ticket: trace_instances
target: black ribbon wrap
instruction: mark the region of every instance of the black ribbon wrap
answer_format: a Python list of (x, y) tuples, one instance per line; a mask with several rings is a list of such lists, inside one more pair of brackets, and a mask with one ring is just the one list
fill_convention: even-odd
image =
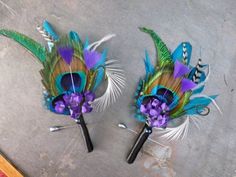
[(152, 127), (151, 127), (146, 124), (145, 124), (142, 130), (136, 140), (135, 143), (132, 148), (127, 158), (127, 162), (130, 164), (132, 164), (135, 160), (137, 156), (143, 145), (148, 138), (149, 136), (152, 132)]
[(82, 115), (77, 119), (76, 123), (77, 122), (81, 128), (83, 135), (87, 148), (88, 152), (92, 152), (93, 150), (93, 145), (90, 137), (89, 132), (87, 128), (86, 123), (85, 123), (83, 115)]

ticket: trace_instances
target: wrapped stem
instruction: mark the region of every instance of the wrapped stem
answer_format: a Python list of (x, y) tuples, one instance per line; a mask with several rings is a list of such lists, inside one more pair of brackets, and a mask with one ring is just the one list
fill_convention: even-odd
[(130, 164), (134, 162), (140, 150), (145, 142), (148, 138), (149, 136), (152, 132), (152, 127), (151, 127), (146, 124), (145, 124), (143, 128), (135, 142), (135, 143), (132, 148), (127, 158), (127, 162)]
[(79, 124), (81, 128), (84, 139), (88, 150), (88, 152), (92, 152), (93, 150), (93, 146), (88, 130), (82, 114), (81, 115), (78, 120), (77, 124)]

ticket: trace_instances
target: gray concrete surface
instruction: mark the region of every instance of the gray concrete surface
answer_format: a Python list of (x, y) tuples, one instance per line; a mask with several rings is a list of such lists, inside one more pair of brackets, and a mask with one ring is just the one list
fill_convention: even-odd
[[(127, 177), (173, 176), (178, 177), (236, 177), (236, 121), (235, 117), (236, 109), (235, 95), (236, 77), (236, 0), (166, 0), (149, 0), (145, 1), (137, 0), (124, 1), (92, 0), (85, 1), (67, 0), (53, 0), (49, 1), (43, 0), (34, 1), (30, 0), (0, 0), (0, 27), (12, 29), (28, 35), (40, 42), (45, 43), (35, 28), (43, 19), (48, 19), (56, 28), (59, 33), (65, 33), (72, 29), (78, 31), (83, 39), (88, 34), (92, 40), (96, 40), (109, 33), (116, 33), (117, 37), (105, 45), (109, 47), (109, 56), (120, 60), (127, 74), (127, 81), (128, 85), (119, 101), (103, 113), (86, 115), (86, 119), (95, 149), (93, 153), (87, 154), (79, 129), (75, 128), (55, 133), (49, 133), (48, 126), (73, 123), (69, 118), (56, 115), (44, 109), (42, 105), (42, 87), (39, 71), (41, 66), (25, 49), (8, 39), (0, 36), (0, 148), (27, 176), (36, 177)], [(144, 74), (143, 57), (145, 48), (149, 51), (153, 60), (155, 53), (151, 38), (137, 30), (137, 26), (146, 26), (155, 30), (172, 50), (182, 41), (190, 41), (193, 46), (193, 54), (192, 61), (196, 62), (199, 56), (200, 45), (202, 49), (202, 58), (206, 63), (210, 63), (212, 68), (211, 77), (207, 85), (206, 93), (220, 94), (217, 100), (224, 113), (221, 117), (214, 108), (209, 116), (205, 117), (201, 125), (201, 129), (192, 128), (187, 139), (181, 142), (168, 144), (171, 151), (164, 158), (164, 165), (154, 160), (148, 155), (144, 153), (133, 165), (129, 165), (125, 162), (125, 158), (135, 138), (134, 134), (116, 127), (116, 123), (123, 122), (130, 127), (138, 130), (139, 125), (132, 117), (129, 106), (138, 78)], [(164, 148), (160, 146), (160, 151)]]

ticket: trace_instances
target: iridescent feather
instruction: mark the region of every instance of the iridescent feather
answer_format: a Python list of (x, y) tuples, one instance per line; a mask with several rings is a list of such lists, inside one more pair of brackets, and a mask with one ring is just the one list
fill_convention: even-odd
[[(187, 134), (191, 116), (202, 115), (206, 115), (205, 112), (209, 113), (209, 104), (213, 103), (220, 112), (220, 110), (215, 101), (216, 96), (210, 96), (202, 95), (201, 93), (204, 89), (205, 83), (209, 76), (209, 68), (207, 74), (204, 69), (207, 65), (201, 65), (201, 59), (195, 67), (190, 66), (192, 47), (189, 42), (182, 42), (172, 54), (170, 52), (167, 47), (158, 35), (150, 29), (144, 28), (140, 28), (140, 30), (150, 35), (154, 42), (157, 54), (157, 64), (153, 67), (147, 52), (145, 50), (145, 60), (144, 60), (146, 72), (146, 76), (140, 80), (137, 90), (135, 93), (135, 103), (136, 111), (135, 118), (140, 121), (150, 124), (150, 117), (147, 116), (148, 112), (142, 113), (149, 110), (155, 112), (154, 107), (150, 108), (144, 107), (148, 99), (154, 98), (168, 105), (168, 112), (164, 114), (168, 116), (167, 128), (160, 127), (157, 129), (161, 131), (163, 137), (172, 140), (184, 138)], [(182, 118), (186, 120), (180, 125), (176, 127), (168, 128), (168, 123), (177, 118)], [(150, 112), (150, 116), (154, 113)]]
[[(89, 45), (89, 40), (87, 36), (85, 42), (83, 42), (77, 33), (71, 30), (67, 36), (59, 36), (55, 31), (50, 23), (45, 20), (42, 25), (37, 28), (48, 43), (48, 50), (40, 44), (28, 37), (24, 35), (14, 31), (2, 29), (0, 31), (0, 35), (3, 35), (14, 40), (31, 52), (42, 63), (43, 69), (39, 71), (42, 77), (42, 82), (46, 90), (44, 94), (47, 108), (56, 113), (65, 114), (71, 114), (66, 110), (57, 112), (55, 107), (64, 101), (64, 95), (75, 92), (78, 94), (87, 94), (90, 98), (91, 96), (86, 93), (89, 92), (96, 93), (97, 88), (102, 84), (106, 78), (108, 81), (108, 86), (106, 91), (102, 97), (96, 98), (93, 105), (96, 111), (103, 110), (117, 99), (121, 92), (121, 90), (124, 86), (124, 75), (121, 68), (114, 64), (114, 61), (107, 61), (107, 48), (101, 54), (96, 50), (100, 45), (115, 36), (114, 34), (110, 34), (99, 40)], [(88, 104), (92, 104), (89, 101)]]

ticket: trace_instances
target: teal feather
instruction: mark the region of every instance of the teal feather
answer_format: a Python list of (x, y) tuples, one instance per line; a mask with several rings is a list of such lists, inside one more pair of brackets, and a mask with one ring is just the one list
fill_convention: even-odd
[(198, 94), (202, 92), (204, 90), (205, 86), (201, 86), (201, 87), (193, 91), (192, 94)]
[(78, 42), (76, 43), (80, 42), (80, 38), (78, 34), (79, 33), (73, 32), (75, 31), (70, 31), (69, 34), (70, 39), (73, 41)]
[(84, 44), (84, 49), (88, 49), (87, 48), (89, 45), (89, 40), (88, 36), (86, 36)]
[(103, 81), (104, 75), (104, 68), (100, 67), (99, 69), (98, 67), (97, 73), (94, 84), (93, 88), (93, 92), (95, 92), (95, 91), (101, 83)]
[[(191, 100), (190, 101), (187, 105), (184, 106), (184, 110), (186, 113), (186, 114), (190, 115), (197, 114), (205, 109), (203, 108), (207, 106), (212, 102), (212, 100), (204, 97), (197, 97), (199, 98), (195, 98)], [(213, 99), (214, 99), (219, 95), (211, 95), (213, 96), (208, 96), (211, 97)]]
[(40, 44), (34, 40), (28, 37), (27, 36), (17, 32), (9, 30), (1, 29), (0, 31), (0, 35), (3, 35), (14, 40), (27, 49), (43, 63), (46, 59), (47, 52), (45, 47), (44, 47)]
[(155, 70), (154, 66), (151, 64), (150, 58), (148, 54), (147, 50), (145, 50), (145, 59), (144, 60), (146, 73), (146, 77), (148, 77), (149, 74), (153, 74)]
[(101, 56), (100, 60), (95, 64), (94, 68), (99, 68), (97, 67), (101, 66), (105, 65), (106, 57), (107, 59), (107, 49), (104, 49)]
[(59, 36), (57, 34), (54, 30), (50, 23), (46, 20), (43, 22), (43, 28), (47, 33), (47, 34), (53, 38), (53, 40), (57, 41), (58, 39), (59, 41)]
[(183, 44), (187, 45), (186, 46), (187, 52), (187, 63), (185, 64), (189, 65), (191, 57), (192, 49), (192, 47), (190, 43), (188, 42), (182, 42), (174, 51), (171, 56), (173, 61), (175, 62), (176, 60), (180, 60), (180, 62), (183, 58)]
[[(192, 69), (188, 77), (190, 80), (193, 80), (193, 77), (196, 70), (196, 67), (192, 68)], [(200, 81), (197, 83), (200, 83), (204, 81), (205, 81), (206, 77), (206, 75), (204, 71), (201, 73), (200, 79), (199, 77)], [(207, 66), (206, 64), (205, 66)]]

